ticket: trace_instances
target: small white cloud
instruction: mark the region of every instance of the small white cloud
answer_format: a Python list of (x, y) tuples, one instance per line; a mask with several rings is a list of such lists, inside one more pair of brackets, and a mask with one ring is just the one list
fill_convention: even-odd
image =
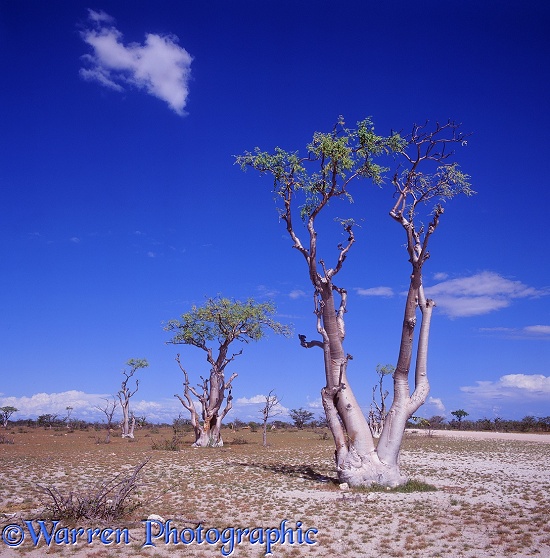
[(378, 286), (380, 287), (364, 288), (354, 288), (358, 295), (363, 296), (369, 296), (390, 297), (394, 297), (394, 292), (390, 287)]
[(95, 23), (107, 23), (109, 24), (114, 23), (114, 18), (113, 18), (102, 10), (98, 12), (90, 9), (88, 11), (88, 16), (91, 21)]
[(268, 287), (264, 285), (258, 285), (256, 288), (257, 294), (258, 292), (258, 297), (265, 298), (274, 298), (280, 293), (275, 289), (273, 289)]
[(513, 339), (529, 339), (550, 340), (550, 326), (546, 325), (534, 325), (521, 328), (500, 327), (482, 328), (479, 329), (480, 332), (485, 333), (498, 335)]
[(527, 326), (522, 330), (528, 334), (531, 334), (539, 336), (550, 336), (550, 325), (535, 325), (531, 326)]
[(118, 91), (124, 91), (124, 85), (130, 85), (146, 91), (149, 94), (166, 102), (172, 110), (179, 115), (183, 115), (189, 92), (188, 87), (192, 57), (185, 49), (177, 44), (177, 37), (168, 35), (146, 34), (144, 45), (136, 43), (123, 44), (123, 34), (114, 27), (114, 19), (106, 13), (89, 10), (89, 18), (94, 28), (82, 31), (81, 36), (85, 43), (92, 47), (93, 53), (82, 57), (87, 67), (81, 69), (80, 74), (83, 79), (97, 82), (105, 87)]
[(445, 407), (441, 399), (439, 398), (429, 397), (427, 403), (429, 405), (430, 405), (434, 406), (437, 410), (441, 412), (445, 412)]
[(304, 291), (299, 289), (295, 289), (290, 292), (288, 296), (292, 299), (296, 299), (307, 296), (307, 295)]
[(534, 298), (550, 294), (549, 289), (537, 289), (526, 285), (521, 282), (507, 279), (493, 272), (484, 271), (471, 276), (447, 280), (430, 287), (425, 287), (426, 295), (434, 299), (438, 308), (451, 317), (466, 317), (486, 314), (509, 306), (515, 298)]
[(147, 253), (147, 257), (151, 258), (155, 258), (156, 257), (156, 253), (151, 251), (148, 251)]
[(322, 409), (323, 407), (321, 398), (320, 398), (313, 401), (308, 401), (307, 406), (308, 408), (313, 409)]
[(475, 386), (468, 386), (460, 387), (461, 391), (465, 392), (478, 399), (502, 399), (524, 401), (528, 399), (538, 399), (542, 398), (547, 399), (550, 395), (550, 377), (539, 374), (509, 374), (501, 377), (496, 382), (490, 381), (477, 381)]
[(262, 395), (257, 395), (249, 398), (243, 397), (237, 399), (236, 402), (237, 405), (248, 405), (255, 404), (253, 405), (265, 403), (266, 399), (266, 396)]
[(77, 244), (80, 243), (80, 238), (76, 237), (71, 237), (70, 240), (70, 242)]
[(448, 278), (448, 274), (444, 272), (436, 272), (438, 273), (434, 273), (433, 278), (437, 281), (443, 281), (447, 279)]
[[(256, 406), (255, 415), (248, 415), (248, 418), (255, 418), (257, 415), (265, 405), (267, 396), (259, 394), (249, 398), (245, 397), (239, 398), (235, 401), (236, 412), (239, 412), (239, 407), (243, 407)], [(289, 410), (280, 403), (279, 403), (272, 408), (271, 413), (272, 417), (284, 415), (288, 415)], [(251, 412), (248, 410), (243, 410), (243, 412)]]

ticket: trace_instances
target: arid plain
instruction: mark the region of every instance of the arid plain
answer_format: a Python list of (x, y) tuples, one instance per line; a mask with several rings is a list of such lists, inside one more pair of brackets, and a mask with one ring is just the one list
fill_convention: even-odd
[[(110, 444), (100, 443), (105, 432), (12, 428), (3, 434), (13, 443), (0, 444), (0, 556), (91, 556), (222, 556), (222, 541), (184, 544), (153, 537), (148, 546), (145, 519), (153, 514), (169, 519), (174, 530), (202, 529), (220, 533), (225, 529), (274, 529), (284, 525), (295, 530), (294, 544), (276, 542), (269, 546), (273, 556), (450, 558), (523, 557), (550, 558), (550, 436), (488, 433), (407, 432), (401, 456), (402, 468), (413, 480), (435, 486), (435, 491), (406, 493), (390, 491), (340, 490), (333, 465), (333, 441), (320, 430), (269, 431), (269, 448), (261, 447), (261, 432), (225, 430), (223, 449), (193, 449), (188, 434), (180, 451), (152, 450), (153, 444), (172, 438), (171, 428), (138, 431), (135, 442), (114, 435)], [(44, 527), (51, 529), (47, 498), (36, 485), (55, 487), (62, 494), (85, 494), (120, 472), (127, 472), (146, 460), (133, 501), (142, 503), (129, 516), (111, 523), (81, 520), (75, 525), (58, 524), (57, 529), (123, 529), (130, 537), (128, 541), (94, 540), (89, 544), (82, 535), (74, 545), (61, 538), (46, 545), (43, 536), (36, 546), (24, 522), (43, 520)], [(257, 558), (266, 554), (266, 543), (252, 542), (246, 536), (233, 549), (232, 556)], [(21, 527), (25, 540), (12, 549), (6, 541), (13, 535), (15, 524)], [(299, 543), (297, 532), (315, 528), (315, 544)]]

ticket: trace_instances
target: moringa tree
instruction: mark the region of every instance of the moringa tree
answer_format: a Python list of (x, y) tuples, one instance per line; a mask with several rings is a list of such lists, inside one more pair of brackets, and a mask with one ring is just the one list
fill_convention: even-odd
[[(191, 345), (197, 347), (206, 353), (206, 359), (210, 366), (210, 378), (201, 378), (202, 382), (196, 389), (190, 385), (188, 374), (182, 365), (179, 353), (175, 359), (184, 375), (184, 396), (175, 395), (190, 413), (195, 435), (194, 447), (223, 447), (221, 432), (222, 421), (232, 407), (232, 382), (238, 374), (234, 373), (227, 380), (225, 376), (226, 367), (238, 356), (242, 354), (242, 349), (230, 355), (229, 348), (235, 342), (247, 343), (262, 339), (269, 328), (277, 334), (290, 335), (290, 328), (274, 320), (275, 306), (270, 303), (258, 303), (251, 299), (245, 302), (219, 297), (208, 299), (203, 307), (193, 306), (190, 312), (183, 314), (180, 320), (171, 320), (165, 325), (164, 330), (174, 333), (173, 338), (167, 343)], [(192, 396), (199, 400), (201, 411), (201, 420), (196, 409)], [(212, 347), (212, 342), (217, 346), (217, 355)], [(222, 411), (224, 399), (226, 403)]]
[(105, 403), (103, 407), (98, 405), (94, 407), (105, 415), (106, 419), (106, 423), (107, 433), (105, 441), (106, 444), (110, 443), (111, 430), (113, 429), (113, 418), (118, 404), (115, 396), (113, 396), (112, 401), (104, 397)]
[(455, 411), (451, 411), (451, 415), (452, 415), (457, 419), (459, 428), (460, 430), (462, 426), (462, 419), (470, 415), (469, 414), (469, 413), (462, 409), (459, 409)]
[(136, 378), (135, 383), (135, 388), (133, 391), (128, 387), (128, 383), (139, 369), (148, 367), (149, 365), (146, 359), (129, 359), (126, 364), (131, 367), (129, 371), (123, 370), (122, 373), (125, 377), (121, 384), (121, 388), (117, 394), (119, 399), (123, 414), (122, 427), (122, 437), (134, 438), (135, 417), (130, 412), (130, 398), (138, 391), (139, 385), (139, 379)]
[(280, 405), (281, 401), (278, 397), (272, 389), (265, 398), (264, 405), (260, 411), (262, 415), (262, 423), (263, 443), (263, 447), (267, 447), (267, 425), (269, 418), (280, 415), (282, 411), (280, 409)]
[[(428, 344), (432, 313), (436, 302), (425, 296), (423, 281), (423, 266), (430, 256), (428, 249), (430, 240), (436, 229), (444, 212), (442, 203), (460, 194), (470, 195), (474, 193), (470, 186), (469, 176), (461, 171), (456, 162), (451, 162), (454, 145), (466, 145), (465, 135), (459, 130), (460, 125), (450, 121), (443, 125), (437, 124), (433, 127), (414, 125), (411, 133), (405, 137), (407, 145), (401, 154), (405, 162), (402, 169), (395, 172), (393, 179), (396, 201), (389, 214), (405, 230), (408, 259), (411, 266), (409, 285), (405, 307), (397, 365), (393, 374), (394, 384), (394, 398), (387, 415), (377, 448), (378, 457), (387, 469), (390, 482), (405, 482), (399, 470), (399, 453), (407, 421), (425, 401), (429, 392), (427, 368)], [(414, 389), (411, 394), (409, 379), (415, 342), (415, 331), (418, 313), (420, 317), (420, 328), (418, 333), (414, 371)], [(421, 220), (422, 213), (427, 207), (429, 215), (425, 218), (431, 219), (426, 227)]]
[[(393, 181), (401, 196), (393, 210), (396, 216), (413, 199), (422, 197), (422, 202), (433, 196), (413, 194), (420, 185), (426, 192), (455, 194), (457, 190), (452, 188), (452, 180), (460, 175), (457, 168), (441, 169), (436, 177), (419, 175), (419, 164), (427, 160), (432, 160), (437, 151), (433, 148), (426, 154), (422, 127), (415, 127), (411, 137), (404, 138), (394, 133), (387, 137), (376, 135), (370, 118), (358, 123), (356, 129), (348, 129), (341, 118), (330, 133), (315, 133), (312, 142), (307, 145), (307, 156), (301, 156), (276, 148), (273, 154), (256, 150), (235, 158), (244, 170), (248, 167), (273, 175), (275, 193), (281, 202), (280, 215), (293, 242), (293, 247), (301, 253), (307, 264), (309, 277), (314, 289), (314, 310), (321, 340), (307, 341), (304, 335), (299, 335), (301, 344), (305, 348), (320, 347), (324, 355), (326, 384), (321, 393), (323, 405), (336, 447), (335, 457), (339, 479), (355, 486), (379, 483), (395, 486), (405, 481), (399, 470), (397, 458), (405, 423), (402, 418), (412, 406), (403, 407), (405, 361), (400, 357), (397, 387), (399, 392), (391, 410), (390, 427), (383, 430), (392, 434), (384, 439), (385, 452), (382, 458), (377, 451), (367, 420), (360, 408), (347, 379), (347, 364), (352, 357), (344, 351), (343, 343), (345, 335), (344, 315), (346, 311), (347, 291), (333, 283), (355, 241), (352, 219), (340, 219), (347, 237), (346, 242), (338, 245), (338, 255), (334, 267), (328, 267), (317, 253), (317, 235), (316, 220), (330, 202), (339, 199), (351, 199), (349, 188), (356, 179), (367, 178), (380, 185), (383, 181), (384, 168), (374, 162), (375, 157), (397, 152), (412, 164), (408, 174), (403, 173)], [(307, 244), (300, 239), (294, 217), (297, 212), (305, 223), (307, 232)], [(408, 151), (418, 149), (418, 162)], [(414, 283), (413, 294), (419, 293), (418, 284)], [(402, 424), (401, 434), (394, 438)], [(413, 322), (408, 321), (408, 333)], [(423, 316), (431, 313), (431, 307)], [(457, 134), (453, 140), (460, 141)], [(423, 342), (422, 350), (428, 346)]]
[(19, 410), (13, 406), (3, 406), (5, 407), (0, 407), (0, 419), (4, 428), (7, 428), (10, 417), (16, 412)]
[(292, 409), (289, 411), (289, 415), (293, 422), (295, 426), (299, 429), (303, 429), (304, 426), (309, 423), (314, 419), (314, 413), (301, 407), (298, 409)]
[[(342, 199), (351, 200), (350, 185), (358, 179), (367, 178), (377, 184), (382, 184), (384, 168), (374, 162), (375, 157), (401, 150), (405, 144), (397, 133), (385, 138), (376, 134), (370, 118), (359, 122), (356, 129), (348, 129), (341, 117), (330, 133), (316, 132), (307, 147), (307, 155), (299, 156), (297, 152), (286, 152), (279, 148), (272, 154), (257, 149), (236, 158), (244, 171), (248, 166), (274, 177), (274, 192), (281, 202), (279, 213), (293, 242), (293, 247), (301, 253), (307, 264), (308, 274), (314, 290), (314, 311), (321, 340), (307, 341), (305, 335), (299, 335), (301, 345), (306, 348), (319, 347), (323, 350), (326, 384), (321, 393), (323, 406), (336, 446), (336, 463), (340, 481), (356, 485), (363, 483), (363, 468), (371, 479), (374, 475), (371, 462), (376, 449), (368, 424), (347, 379), (347, 364), (351, 357), (344, 350), (345, 325), (344, 320), (347, 302), (347, 291), (335, 284), (335, 277), (341, 270), (355, 239), (353, 230), (354, 222), (350, 219), (340, 219), (347, 238), (346, 242), (338, 244), (338, 256), (333, 267), (326, 266), (324, 259), (318, 258), (317, 219), (330, 203)], [(306, 226), (307, 242), (302, 242), (295, 219), (297, 213)]]
[(374, 438), (379, 438), (382, 431), (387, 413), (386, 400), (390, 391), (384, 390), (383, 385), (384, 378), (388, 375), (393, 375), (395, 368), (392, 364), (387, 364), (383, 366), (378, 363), (376, 370), (379, 380), (377, 384), (372, 389), (372, 401), (368, 418), (369, 427)]

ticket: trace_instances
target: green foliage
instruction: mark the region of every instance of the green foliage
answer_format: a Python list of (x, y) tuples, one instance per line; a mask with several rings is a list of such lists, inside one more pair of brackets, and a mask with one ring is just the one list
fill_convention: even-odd
[(301, 429), (308, 423), (312, 421), (314, 417), (314, 413), (311, 412), (302, 408), (297, 409), (293, 409), (289, 411), (289, 417), (293, 420), (294, 424), (297, 428)]
[(469, 415), (469, 413), (461, 409), (454, 411), (451, 412), (451, 415), (455, 416), (459, 423), (460, 422), (461, 422), (463, 418), (464, 418)]
[(131, 367), (131, 371), (130, 376), (134, 374), (133, 373), (139, 369), (148, 367), (149, 365), (148, 361), (145, 359), (129, 359), (126, 364)]
[[(276, 195), (288, 203), (292, 193), (302, 192), (304, 200), (300, 208), (300, 214), (303, 220), (314, 218), (323, 206), (333, 197), (344, 198), (353, 201), (348, 189), (349, 182), (357, 178), (369, 178), (376, 184), (381, 185), (387, 169), (373, 162), (376, 156), (403, 151), (407, 142), (397, 134), (392, 134), (388, 137), (379, 136), (375, 133), (373, 124), (370, 118), (358, 122), (355, 129), (347, 128), (341, 116), (330, 133), (315, 132), (312, 141), (306, 146), (307, 155), (301, 158), (297, 152), (287, 152), (277, 147), (272, 155), (257, 148), (251, 153), (246, 151), (244, 155), (236, 157), (236, 162), (244, 171), (249, 166), (262, 173), (271, 173), (274, 179), (274, 190)], [(312, 171), (308, 172), (309, 167), (313, 167)]]
[(405, 484), (390, 488), (384, 485), (374, 484), (364, 487), (354, 487), (353, 492), (390, 492), (403, 493), (426, 492), (437, 491), (438, 489), (434, 486), (424, 482), (412, 479), (409, 479)]
[(3, 425), (6, 426), (11, 415), (18, 411), (18, 409), (12, 406), (3, 406), (5, 407), (0, 407), (0, 421), (2, 421)]
[(163, 329), (176, 334), (168, 343), (193, 345), (205, 349), (209, 341), (217, 341), (220, 345), (238, 341), (247, 343), (251, 341), (257, 341), (265, 337), (267, 328), (285, 336), (291, 336), (291, 328), (276, 321), (271, 317), (275, 312), (275, 306), (270, 302), (258, 303), (251, 299), (244, 302), (236, 301), (228, 298), (217, 297), (208, 299), (202, 307), (193, 306), (190, 312), (183, 314), (180, 320), (170, 320)]

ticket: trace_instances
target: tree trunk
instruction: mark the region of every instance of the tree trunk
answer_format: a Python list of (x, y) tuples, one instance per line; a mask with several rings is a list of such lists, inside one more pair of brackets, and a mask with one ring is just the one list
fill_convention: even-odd
[[(399, 467), (399, 453), (407, 420), (412, 416), (425, 401), (429, 392), (429, 385), (427, 377), (427, 361), (429, 332), (434, 302), (425, 298), (421, 281), (421, 275), (419, 270), (415, 270), (412, 275), (405, 310), (399, 356), (397, 365), (394, 375), (394, 400), (386, 418), (385, 425), (379, 440), (377, 451), (382, 462), (391, 467)], [(412, 359), (417, 305), (421, 311), (421, 325), (418, 343), (415, 371), (415, 390), (411, 396), (408, 378)]]

